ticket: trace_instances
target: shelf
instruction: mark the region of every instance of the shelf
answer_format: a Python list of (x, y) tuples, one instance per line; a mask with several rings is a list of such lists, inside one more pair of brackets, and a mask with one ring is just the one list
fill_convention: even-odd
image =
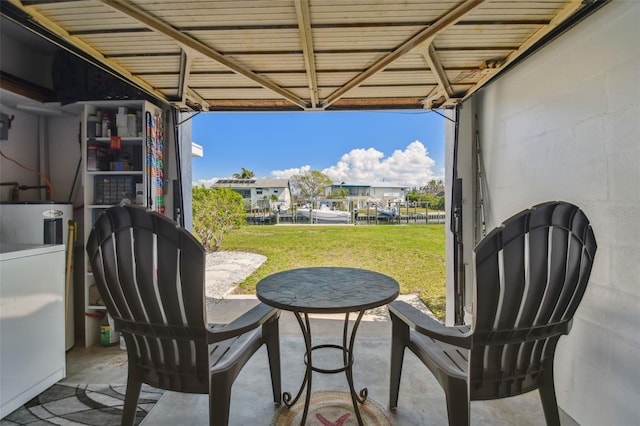
[(106, 307), (102, 305), (89, 305), (85, 308), (88, 310), (106, 310)]
[[(120, 205), (118, 204), (98, 205), (91, 204), (86, 206), (87, 209), (107, 209), (116, 205)], [(134, 205), (143, 206), (142, 204), (130, 203), (130, 205)]]
[(108, 170), (100, 171), (102, 170), (99, 170), (95, 171), (88, 171), (85, 173), (89, 176), (98, 175), (115, 175), (113, 176), (122, 175), (143, 175), (144, 171), (139, 170), (133, 171), (112, 171)]
[[(137, 144), (142, 142), (142, 137), (140, 136), (120, 136), (120, 142), (124, 145)], [(111, 137), (103, 138), (97, 138), (87, 137), (87, 142), (91, 141), (94, 142), (102, 142), (106, 144), (111, 143)]]
[[(81, 141), (82, 147), (82, 178), (84, 202), (84, 210), (83, 214), (85, 243), (91, 231), (94, 221), (104, 211), (120, 203), (123, 199), (128, 200), (133, 204), (162, 213), (171, 208), (171, 204), (167, 206), (165, 196), (169, 195), (166, 186), (168, 166), (169, 162), (165, 160), (172, 147), (164, 141), (165, 117), (162, 109), (147, 101), (92, 101), (84, 102), (81, 135), (87, 135), (91, 133), (89, 126), (97, 125), (98, 110), (111, 116), (111, 132), (127, 134), (127, 131), (120, 131), (114, 124), (122, 107), (126, 108), (126, 114), (132, 114), (135, 110), (137, 118), (136, 125), (138, 136), (119, 136), (121, 146), (112, 148), (112, 137), (83, 137)], [(84, 311), (95, 314), (84, 315), (85, 346), (90, 347), (99, 341), (100, 316), (106, 311), (105, 306), (98, 304), (100, 300), (89, 261), (85, 251), (84, 256)], [(127, 129), (131, 128), (127, 121)]]
[[(85, 136), (82, 140), (83, 163), (84, 211), (84, 236), (87, 238), (96, 219), (103, 211), (119, 204), (122, 199), (129, 199), (131, 204), (152, 207), (147, 205), (156, 201), (145, 197), (140, 204), (136, 204), (136, 192), (151, 193), (154, 189), (155, 181), (152, 182), (147, 172), (148, 165), (147, 132), (149, 132), (144, 116), (148, 111), (155, 115), (159, 108), (146, 101), (93, 101), (84, 103), (84, 110), (82, 132)], [(97, 124), (92, 118), (99, 110), (111, 116), (111, 133), (118, 133), (116, 122), (120, 107), (126, 107), (128, 115), (136, 111), (138, 132), (143, 131), (136, 136), (118, 136), (120, 143), (119, 149), (111, 149), (112, 137), (89, 137), (89, 126)], [(99, 339), (100, 316), (106, 311), (106, 307), (97, 303), (101, 300), (96, 293), (95, 280), (85, 253), (84, 296), (84, 310), (95, 314), (85, 316), (85, 347), (93, 346)], [(110, 170), (115, 167), (119, 170)]]

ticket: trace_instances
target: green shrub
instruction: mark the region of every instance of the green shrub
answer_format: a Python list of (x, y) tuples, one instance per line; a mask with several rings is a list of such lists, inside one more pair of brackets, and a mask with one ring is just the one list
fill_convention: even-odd
[(193, 230), (195, 235), (203, 245), (207, 252), (217, 251), (222, 243), (225, 234), (245, 223), (244, 203), (241, 195), (229, 188), (206, 188), (203, 186), (196, 186), (192, 188), (193, 210)]

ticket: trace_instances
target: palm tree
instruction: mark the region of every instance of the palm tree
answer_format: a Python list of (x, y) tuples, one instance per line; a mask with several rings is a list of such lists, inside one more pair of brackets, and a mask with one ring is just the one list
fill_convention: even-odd
[(242, 168), (241, 173), (234, 173), (232, 177), (236, 179), (249, 179), (254, 177), (255, 176), (254, 172), (243, 167)]

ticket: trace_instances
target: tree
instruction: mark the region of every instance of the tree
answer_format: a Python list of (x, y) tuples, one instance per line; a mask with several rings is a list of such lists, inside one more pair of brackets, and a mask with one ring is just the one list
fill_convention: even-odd
[(222, 243), (225, 234), (236, 228), (240, 227), (245, 221), (244, 203), (241, 195), (229, 188), (206, 188), (203, 186), (197, 186), (192, 188), (193, 210), (193, 225), (194, 233), (203, 245), (207, 252), (217, 251)]
[(442, 193), (444, 193), (445, 189), (444, 182), (441, 180), (430, 180), (422, 189), (425, 193), (435, 195), (439, 195)]
[(411, 192), (407, 193), (405, 197), (407, 201), (415, 202), (418, 201), (422, 201), (424, 194), (420, 192), (415, 188), (412, 188)]
[(433, 210), (444, 211), (445, 209), (445, 197), (442, 195), (427, 194), (426, 196), (426, 200), (428, 203), (429, 209)]
[(329, 194), (329, 198), (336, 199), (340, 199), (347, 198), (348, 194), (348, 190), (347, 189), (340, 186), (340, 188), (336, 188)]
[(427, 202), (429, 209), (443, 211), (445, 208), (444, 184), (442, 180), (432, 180), (418, 190), (414, 187), (406, 196), (406, 201), (417, 202)]
[(254, 172), (243, 167), (241, 169), (241, 173), (235, 173), (231, 176), (236, 179), (249, 179), (254, 177), (255, 173)]
[(292, 192), (304, 199), (314, 200), (324, 196), (325, 194), (325, 187), (332, 184), (332, 181), (325, 175), (319, 171), (310, 170), (302, 174), (295, 175), (290, 178), (290, 183), (292, 188)]

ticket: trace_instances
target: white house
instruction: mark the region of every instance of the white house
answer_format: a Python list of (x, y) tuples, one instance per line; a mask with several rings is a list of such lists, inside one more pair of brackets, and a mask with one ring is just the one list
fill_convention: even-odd
[(405, 201), (406, 194), (412, 189), (408, 186), (396, 185), (385, 182), (373, 182), (370, 186), (371, 191), (369, 196), (375, 200), (379, 200), (384, 203), (389, 202), (393, 203)]
[(219, 179), (210, 187), (227, 187), (241, 194), (245, 203), (246, 209), (266, 208), (286, 210), (290, 208), (291, 202), (291, 193), (289, 179), (270, 179), (266, 178), (258, 179), (228, 179)]
[(384, 205), (390, 203), (394, 204), (405, 201), (407, 193), (412, 189), (408, 186), (397, 185), (386, 182), (358, 183), (352, 183), (345, 182), (338, 184), (333, 184), (326, 187), (326, 193), (329, 194), (335, 192), (342, 191), (346, 191), (346, 197), (353, 202), (355, 208), (360, 208), (364, 207), (369, 203), (376, 203)]

